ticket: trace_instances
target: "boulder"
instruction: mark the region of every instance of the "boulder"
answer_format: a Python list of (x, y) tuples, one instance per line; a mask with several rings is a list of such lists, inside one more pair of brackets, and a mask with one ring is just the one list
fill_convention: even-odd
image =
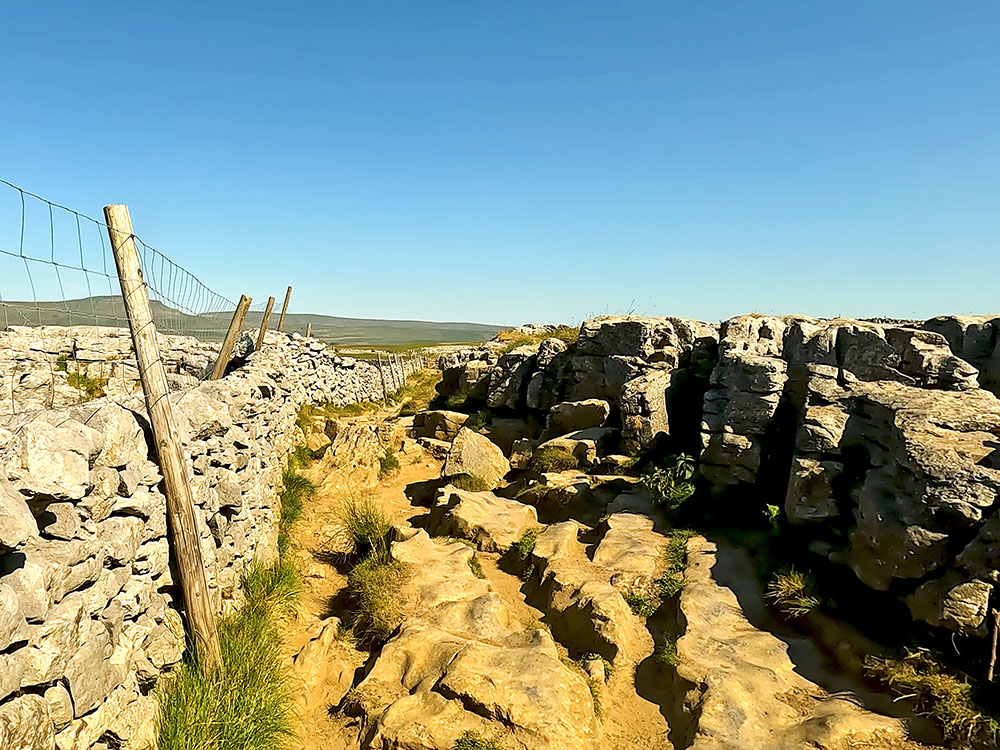
[(14, 550), (20, 549), (24, 544), (38, 536), (38, 528), (25, 500), (18, 494), (4, 477), (0, 475), (0, 547), (4, 547)]
[(590, 428), (599, 428), (604, 426), (610, 414), (610, 405), (605, 401), (598, 399), (589, 399), (581, 401), (560, 403), (552, 407), (547, 417), (545, 433), (549, 438)]
[(412, 430), (413, 436), (418, 438), (423, 437), (444, 441), (453, 441), (465, 423), (469, 419), (469, 415), (459, 412), (442, 410), (423, 411), (415, 415)]
[(462, 538), (474, 542), (477, 548), (486, 552), (504, 552), (522, 537), (524, 532), (539, 525), (535, 509), (520, 502), (499, 497), (491, 492), (472, 492), (460, 490), (448, 485), (441, 490), (432, 510), (429, 527), (435, 534)]
[(466, 474), (481, 478), (492, 488), (497, 487), (510, 470), (510, 465), (501, 449), (484, 436), (467, 428), (463, 427), (459, 432), (452, 445), (442, 471), (442, 477), (453, 477)]
[[(580, 466), (587, 467), (596, 465), (617, 432), (614, 428), (590, 428), (566, 434), (546, 441), (537, 446), (534, 452), (534, 457), (547, 463), (555, 462), (558, 466)], [(544, 465), (541, 470), (545, 470)]]

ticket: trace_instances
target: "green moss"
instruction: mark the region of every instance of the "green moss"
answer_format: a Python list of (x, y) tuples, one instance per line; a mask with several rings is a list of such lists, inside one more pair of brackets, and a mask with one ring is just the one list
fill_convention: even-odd
[(485, 480), (477, 475), (471, 474), (460, 474), (449, 481), (456, 489), (473, 492), (477, 492), (488, 491), (492, 489), (489, 483)]
[(452, 750), (505, 750), (496, 738), (489, 739), (485, 738), (477, 732), (467, 729), (453, 745)]

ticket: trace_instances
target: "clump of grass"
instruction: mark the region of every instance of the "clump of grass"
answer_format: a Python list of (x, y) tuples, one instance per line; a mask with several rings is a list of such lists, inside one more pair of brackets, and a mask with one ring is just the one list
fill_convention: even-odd
[(668, 598), (678, 595), (683, 587), (683, 573), (686, 566), (686, 557), (687, 541), (695, 533), (685, 529), (674, 529), (671, 534), (670, 538), (664, 548), (663, 555), (665, 569), (658, 581), (661, 597)]
[(538, 473), (560, 472), (578, 468), (580, 464), (578, 458), (564, 448), (554, 445), (542, 446), (533, 453), (529, 462), (529, 468)]
[(790, 618), (795, 619), (805, 616), (821, 605), (821, 600), (809, 593), (811, 583), (806, 575), (795, 570), (791, 569), (787, 571), (776, 573), (768, 585), (765, 596), (781, 613)]
[(400, 591), (405, 575), (402, 565), (389, 557), (372, 554), (354, 566), (348, 576), (348, 589), (355, 607), (353, 614), (353, 629), (359, 641), (368, 646), (374, 646), (386, 642), (400, 622), (402, 617), (402, 606)]
[(654, 650), (654, 660), (660, 665), (672, 667), (676, 667), (679, 662), (679, 657), (676, 642), (676, 637), (668, 637)]
[(379, 459), (379, 478), (383, 479), (395, 473), (400, 467), (399, 461), (396, 455), (390, 448), (386, 448), (384, 453)]
[(469, 417), (464, 424), (464, 426), (474, 431), (481, 432), (491, 424), (493, 417), (492, 412), (487, 409), (481, 409)]
[(392, 397), (395, 402), (400, 404), (399, 416), (410, 416), (430, 408), (430, 402), (436, 398), (436, 386), (441, 380), (441, 371), (434, 369), (425, 369), (415, 372), (407, 381)]
[(301, 589), (301, 580), (295, 565), (280, 556), (278, 561), (270, 565), (264, 565), (254, 562), (241, 575), (241, 586), (245, 594), (246, 600), (256, 606), (263, 606), (277, 615), (290, 611), (294, 604)]
[(492, 489), (491, 485), (484, 479), (478, 475), (465, 473), (458, 475), (450, 479), (450, 483), (457, 489), (465, 491), (476, 492), (488, 491)]
[(964, 677), (948, 673), (927, 649), (908, 650), (904, 658), (898, 659), (869, 656), (865, 658), (865, 667), (869, 674), (887, 686), (899, 696), (913, 699), (918, 709), (931, 715), (940, 725), (946, 737), (951, 740), (982, 744), (981, 746), (994, 747), (1000, 733), (1000, 725), (996, 718), (982, 712), (973, 700), (972, 687)]
[(496, 738), (486, 739), (479, 733), (472, 730), (466, 730), (453, 745), (452, 750), (505, 750)]
[(220, 621), (219, 633), (224, 669), (223, 677), (203, 677), (191, 650), (173, 674), (163, 680), (158, 691), (159, 705), (156, 724), (158, 750), (275, 750), (286, 746), (292, 735), (292, 688), (282, 656), (282, 642), (277, 623), (294, 600), (294, 590), (286, 569), (279, 563), (274, 571), (261, 567), (253, 567), (244, 575), (243, 585), (246, 601), (240, 611)]
[(527, 561), (531, 556), (534, 550), (537, 538), (541, 530), (538, 528), (529, 528), (524, 532), (519, 540), (512, 545), (516, 558), (522, 563)]
[(653, 494), (658, 503), (670, 510), (675, 510), (694, 494), (695, 488), (693, 480), (695, 472), (695, 463), (693, 458), (685, 454), (681, 454), (666, 461), (661, 465), (648, 467), (642, 474), (642, 482)]
[(479, 559), (475, 552), (470, 559), (468, 564), (474, 576), (479, 579), (485, 579), (486, 577)]
[(312, 497), (316, 490), (315, 484), (308, 478), (298, 473), (294, 467), (290, 465), (284, 471), (282, 475), (282, 488), (279, 495), (280, 507), (278, 545), (279, 556), (283, 556), (286, 552), (290, 542), (289, 531), (291, 525), (300, 518), (302, 514), (304, 501)]
[(306, 446), (301, 444), (294, 447), (288, 458), (288, 465), (294, 469), (306, 468), (314, 458), (315, 454)]
[(575, 343), (579, 335), (579, 328), (570, 326), (559, 326), (553, 331), (535, 334), (504, 332), (495, 337), (505, 342), (499, 353), (507, 353), (519, 347), (538, 344), (549, 338), (558, 338), (568, 345)]
[(392, 528), (388, 519), (369, 495), (347, 497), (343, 502), (338, 513), (338, 531), (349, 546), (348, 555), (356, 558), (374, 556), (385, 562), (389, 557), (388, 536)]
[(65, 352), (60, 354), (56, 357), (55, 367), (57, 371), (66, 372), (68, 369), (68, 363), (70, 358), (70, 354)]
[(68, 384), (80, 391), (87, 401), (102, 397), (106, 394), (105, 388), (108, 382), (108, 378), (93, 378), (82, 372), (77, 371), (73, 372), (68, 372), (67, 379)]
[(775, 531), (779, 530), (781, 512), (779, 506), (772, 504), (766, 504), (763, 512), (764, 516), (771, 528)]
[(660, 605), (660, 598), (645, 592), (634, 589), (628, 589), (621, 593), (623, 598), (635, 615), (645, 618), (652, 616)]

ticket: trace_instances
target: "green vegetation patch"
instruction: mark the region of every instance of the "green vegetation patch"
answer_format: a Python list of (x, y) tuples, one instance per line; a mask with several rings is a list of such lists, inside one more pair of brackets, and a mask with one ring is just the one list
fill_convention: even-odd
[(390, 522), (371, 496), (366, 495), (348, 497), (344, 499), (338, 512), (338, 532), (349, 547), (348, 555), (355, 558), (374, 556), (384, 561), (389, 557), (388, 537), (392, 527)]
[(502, 355), (522, 346), (535, 345), (549, 338), (558, 338), (568, 345), (575, 343), (579, 336), (579, 328), (570, 326), (559, 326), (553, 331), (535, 334), (516, 333), (512, 331), (499, 333), (495, 340), (504, 341), (504, 345), (499, 351)]
[(808, 576), (794, 569), (776, 573), (768, 585), (764, 597), (770, 602), (783, 614), (792, 619), (797, 619), (805, 616), (821, 605), (820, 599), (810, 593), (812, 582)]
[(384, 479), (396, 473), (400, 467), (399, 461), (396, 455), (390, 448), (386, 448), (384, 453), (379, 459), (379, 478)]
[(411, 416), (430, 408), (430, 403), (437, 397), (436, 386), (441, 380), (442, 375), (440, 370), (434, 369), (423, 369), (412, 374), (405, 383), (392, 397), (393, 401), (399, 405), (399, 416)]
[(479, 733), (472, 730), (466, 730), (460, 737), (453, 746), (452, 750), (504, 750), (504, 747), (497, 738), (485, 738)]
[(670, 667), (676, 667), (679, 662), (679, 658), (676, 641), (676, 637), (666, 637), (662, 643), (654, 650), (654, 659), (659, 665)]
[(385, 642), (400, 624), (402, 617), (402, 602), (400, 590), (405, 578), (405, 572), (402, 565), (391, 558), (371, 555), (355, 565), (348, 576), (348, 589), (354, 602), (353, 627), (355, 635), (362, 644), (371, 647)]
[(694, 494), (695, 490), (694, 480), (695, 470), (695, 463), (693, 458), (685, 454), (681, 454), (666, 460), (663, 464), (650, 466), (642, 473), (642, 482), (653, 494), (657, 502), (669, 510), (675, 510)]
[(290, 542), (289, 534), (291, 525), (302, 516), (304, 501), (312, 497), (316, 490), (315, 484), (296, 470), (290, 461), (282, 476), (282, 488), (279, 495), (280, 507), (278, 544), (279, 556), (284, 556)]
[(450, 482), (456, 489), (473, 492), (477, 492), (490, 491), (492, 488), (488, 482), (478, 475), (472, 474), (461, 474), (452, 478)]
[(658, 581), (661, 595), (665, 598), (676, 596), (683, 587), (683, 574), (686, 567), (687, 557), (687, 542), (694, 535), (693, 531), (682, 529), (676, 529), (671, 532), (670, 537), (663, 550), (663, 557), (665, 570)]
[(983, 712), (974, 701), (972, 687), (964, 677), (948, 673), (927, 649), (908, 650), (905, 657), (898, 659), (869, 656), (865, 658), (865, 667), (869, 674), (887, 686), (901, 698), (911, 699), (920, 711), (930, 714), (940, 725), (949, 740), (994, 748), (1000, 734), (1000, 725), (996, 718)]
[(579, 460), (565, 448), (555, 445), (548, 446), (542, 446), (533, 453), (529, 463), (529, 468), (534, 471), (540, 473), (560, 472), (579, 468)]

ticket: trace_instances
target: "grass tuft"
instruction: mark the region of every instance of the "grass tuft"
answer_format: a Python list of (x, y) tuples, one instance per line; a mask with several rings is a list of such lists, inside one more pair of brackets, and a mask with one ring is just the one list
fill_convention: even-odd
[(492, 488), (488, 482), (480, 476), (472, 474), (461, 474), (449, 479), (450, 483), (457, 489), (465, 491), (476, 492), (490, 491)]
[(353, 611), (353, 630), (359, 642), (369, 647), (373, 647), (385, 642), (397, 628), (402, 618), (402, 607), (400, 589), (405, 578), (403, 566), (390, 558), (371, 555), (357, 564), (348, 575), (348, 589), (355, 607)]
[(534, 550), (537, 539), (541, 529), (537, 528), (529, 528), (523, 533), (521, 537), (512, 547), (518, 560), (523, 563), (527, 561), (531, 556)]
[(695, 533), (685, 529), (676, 529), (671, 532), (671, 536), (664, 548), (663, 555), (665, 569), (658, 582), (661, 596), (665, 598), (673, 597), (679, 594), (683, 587), (683, 575), (686, 565), (686, 557), (687, 542)]
[(502, 332), (494, 339), (505, 342), (499, 353), (507, 353), (519, 347), (538, 344), (549, 338), (558, 338), (568, 345), (575, 343), (579, 335), (579, 328), (570, 326), (559, 326), (553, 331), (536, 334), (531, 334), (508, 332)]
[(475, 552), (470, 559), (468, 564), (474, 576), (479, 579), (485, 579), (486, 577), (479, 559)]
[(647, 618), (653, 615), (661, 603), (659, 597), (655, 597), (650, 594), (633, 589), (628, 589), (621, 593), (623, 598), (629, 606), (633, 613), (640, 617)]
[(579, 460), (564, 448), (554, 445), (548, 446), (542, 446), (533, 453), (529, 462), (529, 468), (538, 473), (545, 473), (566, 471), (579, 468)]
[(679, 658), (675, 637), (666, 637), (664, 641), (658, 646), (654, 652), (654, 660), (660, 665), (672, 667), (676, 667), (679, 662)]
[(384, 479), (392, 475), (399, 470), (400, 464), (396, 455), (390, 448), (386, 448), (384, 453), (379, 459), (379, 478)]
[(437, 395), (435, 387), (441, 380), (441, 371), (434, 369), (425, 369), (416, 372), (408, 378), (407, 382), (392, 397), (394, 402), (400, 404), (399, 416), (411, 416), (430, 408), (431, 401), (435, 399)]
[(338, 513), (338, 531), (350, 548), (347, 553), (354, 558), (374, 556), (385, 562), (389, 557), (388, 537), (392, 527), (388, 519), (370, 496), (363, 495), (358, 497), (352, 496), (344, 500)]
[(480, 734), (472, 730), (466, 730), (453, 745), (452, 750), (505, 750), (496, 738), (489, 739), (485, 738)]
[(777, 573), (768, 584), (765, 596), (778, 610), (789, 618), (796, 619), (807, 615), (821, 604), (821, 600), (809, 593), (811, 582), (807, 576), (793, 569)]
[(908, 650), (905, 658), (897, 659), (868, 656), (864, 661), (868, 673), (890, 688), (898, 696), (912, 699), (920, 710), (929, 714), (939, 723), (947, 739), (994, 748), (1000, 734), (1000, 725), (996, 718), (982, 712), (974, 702), (971, 684), (963, 677), (945, 671), (940, 663), (926, 649)]
[(242, 579), (246, 600), (240, 611), (220, 621), (219, 632), (225, 675), (219, 679), (203, 677), (190, 649), (181, 665), (158, 688), (159, 707), (156, 725), (158, 750), (279, 750), (288, 746), (292, 736), (292, 693), (289, 677), (282, 658), (282, 643), (277, 624), (294, 601), (295, 586), (286, 567), (279, 563), (274, 570), (255, 566)]

